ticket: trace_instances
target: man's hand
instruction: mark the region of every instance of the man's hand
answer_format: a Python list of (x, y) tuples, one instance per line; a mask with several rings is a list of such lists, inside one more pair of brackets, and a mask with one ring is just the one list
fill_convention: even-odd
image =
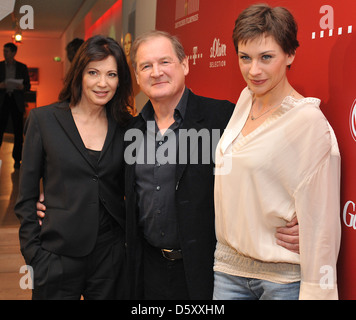
[(39, 199), (39, 200), (36, 204), (37, 211), (37, 215), (39, 219), (39, 224), (42, 225), (42, 220), (45, 216), (46, 206), (43, 204), (44, 200), (44, 195), (45, 194), (41, 193)]
[(287, 222), (286, 227), (283, 227), (277, 228), (276, 236), (277, 240), (277, 244), (291, 251), (299, 254), (299, 227), (297, 218), (296, 217), (288, 223)]

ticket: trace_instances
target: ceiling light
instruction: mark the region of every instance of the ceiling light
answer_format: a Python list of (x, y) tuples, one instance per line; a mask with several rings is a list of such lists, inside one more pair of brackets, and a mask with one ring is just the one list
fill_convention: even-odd
[(22, 34), (18, 32), (14, 35), (14, 41), (17, 43), (21, 43), (22, 41)]

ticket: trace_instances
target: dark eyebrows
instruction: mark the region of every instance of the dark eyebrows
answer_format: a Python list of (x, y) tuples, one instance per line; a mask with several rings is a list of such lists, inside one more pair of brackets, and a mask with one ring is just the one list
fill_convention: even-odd
[[(268, 50), (266, 51), (265, 51), (259, 54), (260, 56), (268, 54), (275, 53), (275, 50)], [(239, 51), (239, 54), (248, 56), (250, 55), (241, 51)]]
[[(94, 67), (87, 67), (88, 72), (89, 71), (93, 71), (100, 72), (100, 70)], [(115, 69), (112, 70), (108, 70), (107, 73), (111, 73), (113, 72), (117, 73), (119, 71)]]

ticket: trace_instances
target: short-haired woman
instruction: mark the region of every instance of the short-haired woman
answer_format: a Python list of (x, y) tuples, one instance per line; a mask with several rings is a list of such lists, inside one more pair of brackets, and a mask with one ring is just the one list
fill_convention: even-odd
[[(287, 78), (287, 73), (294, 60), (297, 47), (297, 25), (292, 15), (287, 9), (280, 7), (272, 8), (264, 4), (252, 6), (243, 11), (236, 21), (233, 37), (239, 60), (240, 69), (247, 86), (242, 92), (228, 126), (217, 147), (216, 156), (217, 166), (228, 163), (232, 166), (229, 174), (215, 176), (215, 204), (217, 244), (214, 269), (215, 273), (214, 299), (337, 299), (336, 265), (340, 242), (340, 157), (337, 141), (332, 129), (319, 108), (320, 100), (315, 98), (305, 98), (292, 87)], [(274, 234), (277, 227), (284, 226), (296, 216), (299, 223), (300, 254), (289, 251), (277, 245)]]
[[(58, 103), (32, 110), (27, 123), (19, 190), (19, 196), (15, 211), (21, 222), (20, 233), (21, 250), (27, 264), (32, 266), (34, 271), (34, 282), (33, 299), (116, 299), (125, 298), (125, 238), (124, 234), (125, 220), (124, 193), (124, 159), (123, 140), (126, 124), (130, 121), (129, 106), (132, 90), (130, 73), (123, 50), (117, 42), (110, 38), (95, 36), (86, 41), (81, 47), (71, 65)], [(36, 214), (36, 203), (39, 197), (41, 178), (45, 195), (46, 215), (40, 227)]]

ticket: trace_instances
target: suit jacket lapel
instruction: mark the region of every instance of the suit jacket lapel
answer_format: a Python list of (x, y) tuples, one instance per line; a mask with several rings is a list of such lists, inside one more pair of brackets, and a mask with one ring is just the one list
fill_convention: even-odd
[(20, 79), (23, 78), (22, 73), (21, 66), (16, 60), (15, 62), (16, 67), (15, 70), (15, 77), (16, 79)]
[[(182, 126), (179, 130), (187, 130), (194, 129), (198, 132), (205, 127), (202, 124), (204, 118), (204, 114), (200, 104), (198, 102), (195, 95), (191, 91), (189, 94), (186, 111)], [(198, 147), (197, 143), (197, 139), (190, 139), (190, 143), (188, 146), (187, 150), (182, 150), (178, 148), (177, 160), (176, 173), (176, 184), (180, 180), (187, 165), (190, 161), (191, 152), (194, 152)], [(179, 155), (180, 151), (186, 153), (186, 159), (187, 159), (186, 163), (179, 163)]]
[(116, 122), (111, 114), (111, 112), (108, 108), (107, 110), (108, 128), (107, 134), (102, 151), (100, 155), (99, 162), (103, 157), (104, 155), (111, 143), (118, 126), (117, 122)]
[[(201, 123), (204, 119), (204, 113), (202, 107), (197, 100), (195, 95), (191, 91), (188, 98), (187, 107), (182, 126), (179, 130), (187, 130), (194, 129), (198, 131), (205, 127)], [(176, 175), (176, 182), (179, 181), (187, 165), (190, 161), (190, 152), (195, 150), (197, 147), (197, 141), (195, 141), (195, 144), (189, 146), (188, 150), (178, 150), (177, 156)], [(146, 123), (140, 118), (138, 118), (132, 128), (140, 129), (143, 133), (146, 129)], [(127, 167), (126, 174), (127, 181), (130, 181), (130, 176), (133, 180), (135, 165), (131, 165)], [(179, 163), (179, 152), (187, 152), (187, 163)]]
[(57, 108), (53, 111), (56, 118), (66, 133), (69, 139), (78, 150), (79, 152), (92, 167), (94, 167), (89, 156), (87, 152), (84, 144), (81, 138), (78, 130), (76, 126), (68, 103), (64, 102), (59, 104)]
[(135, 146), (133, 150), (130, 149), (129, 154), (124, 156), (130, 156), (130, 160), (128, 163), (125, 158), (126, 167), (125, 168), (125, 176), (126, 192), (131, 192), (135, 187), (136, 178), (135, 171), (137, 160), (138, 153), (138, 149), (144, 138), (144, 134), (146, 129), (146, 123), (143, 119), (141, 115), (137, 115), (132, 121), (134, 122), (130, 126), (128, 130), (138, 130), (138, 135), (133, 134), (137, 139), (135, 142), (126, 140), (124, 142), (124, 152), (126, 152), (128, 147), (134, 142)]

